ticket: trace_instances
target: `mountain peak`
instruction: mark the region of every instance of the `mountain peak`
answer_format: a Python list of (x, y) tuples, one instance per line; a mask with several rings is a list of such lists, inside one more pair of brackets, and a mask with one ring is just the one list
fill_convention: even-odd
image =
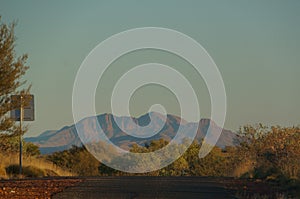
[[(115, 144), (123, 149), (128, 150), (134, 142), (142, 146), (152, 140), (164, 139), (168, 141), (172, 140), (175, 136), (180, 125), (182, 125), (185, 133), (189, 134), (189, 132), (197, 131), (196, 140), (201, 141), (206, 134), (209, 126), (213, 129), (217, 128), (222, 129), (211, 120), (212, 119), (201, 119), (198, 123), (188, 122), (177, 116), (170, 114), (164, 115), (157, 112), (149, 112), (137, 118), (128, 116), (119, 116), (113, 117), (113, 115), (109, 113), (105, 113), (97, 116), (96, 118), (106, 136)], [(67, 149), (74, 145), (81, 146), (82, 144), (77, 133), (75, 125), (70, 126), (66, 126), (57, 131), (46, 131), (39, 136), (34, 138), (25, 138), (25, 140), (32, 142), (40, 147), (42, 153), (49, 153)], [(223, 147), (235, 144), (236, 136), (233, 132), (223, 129), (216, 146)], [(84, 126), (84, 135), (85, 133), (87, 138), (89, 134), (95, 134), (95, 117), (89, 117), (78, 122), (78, 124)], [(154, 135), (146, 138), (140, 138), (128, 135), (126, 132), (135, 131), (135, 129), (137, 134), (146, 135)], [(132, 119), (137, 125), (147, 127), (145, 128), (134, 129), (137, 127), (131, 125)], [(149, 121), (151, 117), (153, 121)]]

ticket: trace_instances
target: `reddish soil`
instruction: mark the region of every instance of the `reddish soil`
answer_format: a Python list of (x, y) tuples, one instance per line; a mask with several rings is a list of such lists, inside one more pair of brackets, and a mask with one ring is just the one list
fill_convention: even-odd
[(3, 199), (26, 199), (30, 198), (35, 199), (50, 199), (53, 194), (63, 191), (65, 188), (74, 186), (78, 184), (78, 183), (82, 181), (81, 179), (63, 178), (55, 179), (56, 178), (52, 179), (31, 179), (9, 180), (1, 180), (0, 183), (0, 198)]
[(75, 195), (79, 198), (89, 199), (90, 198), (119, 198), (126, 195), (130, 196), (134, 195), (139, 196), (142, 196), (137, 198), (151, 198), (152, 196), (166, 198), (180, 198), (189, 194), (190, 198), (199, 198), (198, 195), (202, 198), (212, 198), (212, 196), (216, 196), (224, 198), (231, 198), (237, 194), (237, 193), (248, 196), (253, 194), (266, 195), (270, 196), (279, 191), (278, 187), (257, 180), (226, 178), (194, 177), (126, 177), (114, 177), (70, 178), (51, 178), (29, 179), (7, 180), (0, 180), (0, 199), (10, 199), (14, 198), (23, 199), (31, 198), (36, 199), (65, 198), (71, 198)]

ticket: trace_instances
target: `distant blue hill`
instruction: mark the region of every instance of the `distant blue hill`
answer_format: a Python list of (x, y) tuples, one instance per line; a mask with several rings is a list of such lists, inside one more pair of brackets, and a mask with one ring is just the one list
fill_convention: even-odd
[[(176, 134), (181, 121), (185, 132), (188, 133), (197, 129), (197, 123), (193, 122), (188, 122), (180, 118), (180, 117), (168, 114), (166, 118), (166, 122), (164, 124), (164, 116), (159, 113), (151, 112), (144, 115), (138, 118), (134, 118), (126, 116), (119, 117), (115, 117), (118, 122), (126, 132), (136, 130), (130, 125), (129, 121), (132, 120), (141, 126), (145, 126), (149, 124), (150, 120), (149, 114), (152, 116), (153, 120), (151, 124), (145, 131), (159, 132), (152, 137), (143, 139), (128, 135), (119, 128), (112, 114), (103, 114), (96, 117), (101, 127), (106, 135), (112, 142), (120, 147), (128, 150), (134, 142), (135, 143), (143, 146), (153, 140), (163, 139), (170, 141)], [(68, 149), (72, 147), (72, 145), (81, 146), (82, 144), (76, 130), (75, 125), (66, 126), (57, 131), (52, 130), (46, 131), (36, 137), (31, 137), (25, 138), (25, 141), (34, 143), (39, 146), (42, 154), (47, 154)], [(205, 136), (210, 125), (213, 133), (217, 129), (221, 128), (209, 119), (200, 119), (196, 137), (196, 141), (201, 141)], [(222, 129), (222, 133), (216, 145), (222, 148), (226, 146), (232, 146), (236, 144), (237, 140), (236, 134), (228, 130)], [(85, 134), (93, 133), (94, 129), (95, 117), (90, 117), (82, 120), (79, 123), (84, 129)], [(159, 131), (158, 131), (162, 125), (164, 127)], [(138, 132), (144, 134), (148, 132)]]

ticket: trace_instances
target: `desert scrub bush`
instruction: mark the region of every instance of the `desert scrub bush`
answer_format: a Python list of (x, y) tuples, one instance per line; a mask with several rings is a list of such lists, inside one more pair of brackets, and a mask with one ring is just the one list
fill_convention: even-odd
[(0, 168), (0, 179), (6, 179), (7, 177), (5, 167), (4, 169), (1, 165)]
[[(45, 175), (45, 171), (36, 167), (32, 166), (26, 166), (22, 168), (22, 175), (25, 177), (44, 177)], [(17, 165), (13, 164), (15, 165), (10, 165), (7, 167), (6, 168), (6, 173), (11, 177), (17, 177), (19, 174), (19, 165)]]

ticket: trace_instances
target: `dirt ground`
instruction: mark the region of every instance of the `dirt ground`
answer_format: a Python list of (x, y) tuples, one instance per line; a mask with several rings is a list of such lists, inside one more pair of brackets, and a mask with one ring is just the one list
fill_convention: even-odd
[(50, 199), (53, 194), (60, 192), (68, 187), (74, 186), (82, 181), (82, 179), (66, 178), (49, 179), (51, 178), (47, 179), (31, 179), (9, 180), (1, 180), (0, 183), (0, 198), (3, 199)]
[(136, 176), (125, 176), (121, 177), (99, 177), (67, 178), (52, 178), (30, 179), (8, 180), (0, 180), (0, 199), (10, 199), (14, 198), (23, 199), (31, 198), (35, 199), (66, 198), (82, 198), (86, 199), (91, 198), (166, 198), (180, 198), (184, 197), (193, 198), (235, 198), (237, 192), (258, 193), (270, 196), (275, 190), (270, 185), (257, 180), (245, 180), (229, 178), (192, 177), (158, 177)]

